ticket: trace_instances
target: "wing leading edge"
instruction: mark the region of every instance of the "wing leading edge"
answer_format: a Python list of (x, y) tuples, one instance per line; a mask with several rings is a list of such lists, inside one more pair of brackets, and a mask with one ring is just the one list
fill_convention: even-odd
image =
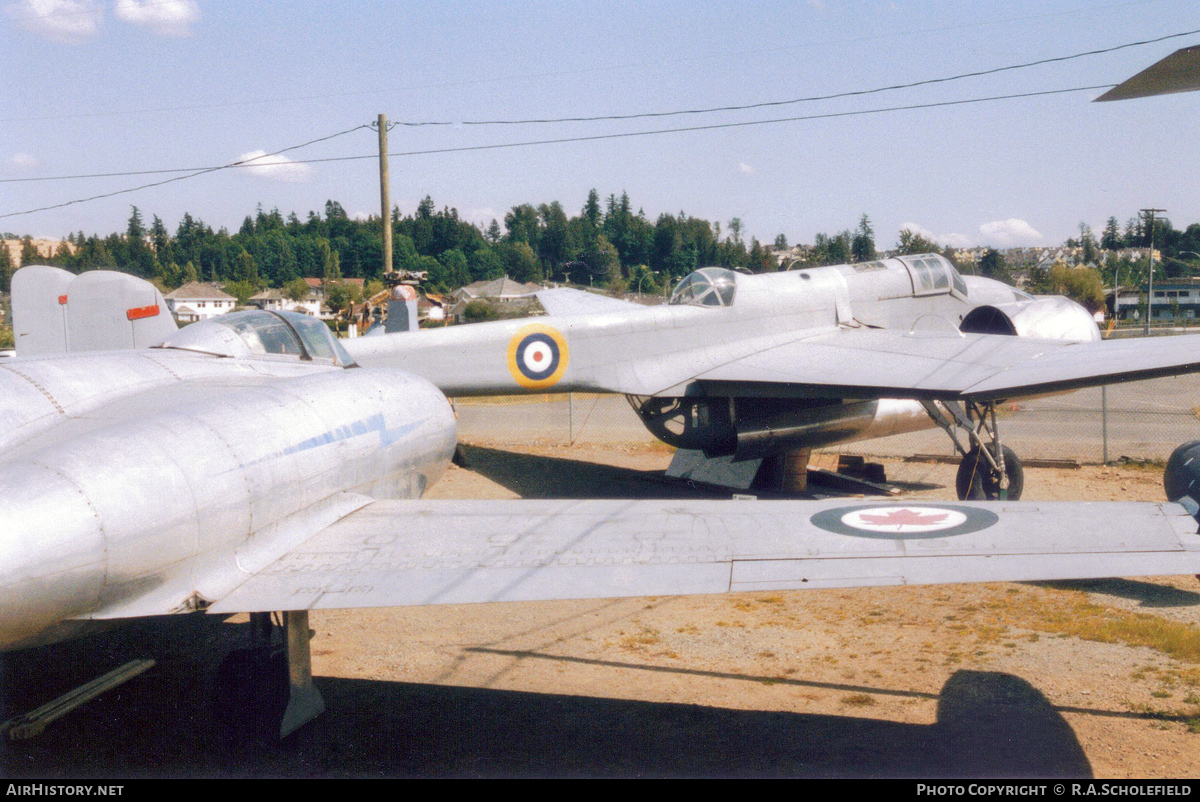
[(716, 593), (736, 591), (1184, 574), (1200, 572), (1200, 537), (1195, 520), (1179, 505), (1164, 503), (939, 503), (885, 504), (837, 501), (377, 501), (349, 515), (275, 561), (209, 608), (218, 613)]
[(986, 400), (1029, 396), (1200, 371), (1200, 335), (1078, 343), (1000, 335), (918, 331), (909, 333), (885, 330), (842, 330), (835, 333), (780, 345), (701, 373), (695, 377), (713, 395), (771, 395), (793, 397), (876, 397)]

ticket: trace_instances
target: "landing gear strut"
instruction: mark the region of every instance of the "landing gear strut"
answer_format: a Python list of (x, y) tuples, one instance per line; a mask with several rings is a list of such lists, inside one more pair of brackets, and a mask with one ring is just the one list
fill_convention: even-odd
[(269, 613), (251, 613), (249, 647), (234, 650), (224, 658), (217, 671), (214, 705), (217, 721), (259, 742), (283, 738), (324, 711), (323, 699), (312, 682), (311, 670), (310, 635), (307, 611), (282, 612), (278, 621)]
[[(967, 401), (965, 407), (957, 402), (945, 402), (921, 401), (922, 405), (933, 421), (946, 431), (958, 452), (963, 455), (956, 478), (956, 490), (960, 500), (1018, 500), (1023, 488), (1023, 470), (1019, 459), (1011, 449), (1001, 444), (994, 401), (981, 402)], [(967, 435), (970, 448), (964, 446), (957, 435), (960, 428)]]

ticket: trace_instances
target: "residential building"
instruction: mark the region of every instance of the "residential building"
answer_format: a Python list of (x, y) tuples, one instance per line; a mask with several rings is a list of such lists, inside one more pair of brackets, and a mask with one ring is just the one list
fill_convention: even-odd
[[(1151, 316), (1152, 321), (1192, 321), (1200, 316), (1200, 278), (1175, 278), (1155, 282), (1152, 293)], [(1142, 319), (1143, 305), (1151, 290), (1144, 283), (1140, 288), (1122, 287), (1117, 295), (1117, 317), (1122, 320), (1135, 320)]]
[(214, 284), (199, 282), (189, 282), (164, 296), (173, 315), (178, 323), (190, 323), (224, 314), (234, 310), (237, 304), (237, 298), (226, 293)]

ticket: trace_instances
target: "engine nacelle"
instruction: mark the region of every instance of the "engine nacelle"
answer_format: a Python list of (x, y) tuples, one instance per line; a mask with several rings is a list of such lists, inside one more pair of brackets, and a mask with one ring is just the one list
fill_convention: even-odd
[(733, 456), (738, 460), (761, 458), (793, 449), (823, 447), (834, 443), (892, 435), (928, 428), (934, 424), (917, 401), (889, 399), (839, 402), (790, 399), (706, 397), (660, 397), (626, 396), (650, 432), (659, 439), (679, 449), (702, 451), (708, 457)]
[(1076, 342), (1089, 342), (1101, 339), (1098, 328), (1092, 316), (1080, 305), (1062, 296), (1047, 296), (1025, 301), (1019, 301), (978, 306), (965, 316), (960, 326), (961, 331), (969, 333), (1001, 334)]
[(1200, 503), (1200, 440), (1183, 443), (1173, 451), (1168, 460), (1163, 477), (1164, 489), (1168, 500), (1175, 501), (1186, 496)]

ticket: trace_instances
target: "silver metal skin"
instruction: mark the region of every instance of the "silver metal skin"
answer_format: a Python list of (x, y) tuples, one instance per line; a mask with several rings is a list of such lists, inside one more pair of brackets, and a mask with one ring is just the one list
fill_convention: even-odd
[[(928, 398), (952, 400), (962, 398), (972, 385), (1065, 346), (1100, 345), (1098, 328), (1086, 310), (1064, 297), (1036, 298), (987, 278), (960, 276), (949, 262), (937, 255), (922, 255), (772, 274), (744, 275), (707, 267), (682, 280), (669, 305), (645, 307), (563, 288), (537, 293), (550, 316), (424, 331), (412, 336), (378, 337), (348, 341), (346, 347), (362, 365), (400, 367), (428, 378), (450, 396), (557, 391), (616, 392), (636, 397), (713, 398), (719, 407), (729, 399), (764, 397), (823, 399), (836, 403), (816, 411), (802, 406), (775, 414), (770, 427), (773, 439), (794, 449), (900, 433), (934, 426), (917, 400)], [(513, 352), (531, 331), (558, 338), (562, 373), (542, 380), (524, 377)], [(756, 428), (767, 429), (739, 402), (730, 421), (739, 442), (756, 439)], [(645, 414), (650, 431), (661, 437)], [(780, 439), (781, 427), (792, 434)]]
[[(205, 608), (290, 547), (374, 499), (416, 498), (438, 478), (452, 456), (455, 442), (454, 413), (443, 395), (427, 381), (399, 371), (345, 369), (328, 362), (270, 355), (231, 357), (165, 348), (136, 351), (75, 354), (5, 361), (0, 373), (0, 650), (20, 648), (76, 634), (80, 622)], [(189, 328), (193, 341), (216, 322)]]
[[(1200, 539), (1190, 498), (1178, 504), (897, 504), (868, 502), (556, 501), (418, 501), (449, 464), (455, 445), (455, 414), (445, 396), (429, 381), (393, 367), (358, 368), (320, 322), (290, 313), (243, 312), (191, 325), (150, 349), (95, 352), (87, 330), (76, 330), (61, 352), (0, 362), (0, 652), (61, 640), (122, 618), (204, 612), (284, 612), (289, 701), (278, 731), (282, 737), (324, 709), (311, 677), (307, 609), (680, 594), (818, 587), (1200, 573)], [(566, 343), (544, 324), (508, 346), (535, 377), (570, 369)], [(746, 293), (719, 274), (705, 274), (687, 289), (693, 298), (726, 300)], [(884, 401), (858, 406), (859, 433), (883, 426)], [(705, 310), (693, 307), (642, 312), (651, 323), (690, 320)], [(846, 276), (828, 271), (813, 278), (841, 294)], [(608, 325), (624, 331), (634, 327), (613, 317)], [(699, 357), (689, 370), (714, 370)], [(106, 312), (101, 300), (87, 314)]]

